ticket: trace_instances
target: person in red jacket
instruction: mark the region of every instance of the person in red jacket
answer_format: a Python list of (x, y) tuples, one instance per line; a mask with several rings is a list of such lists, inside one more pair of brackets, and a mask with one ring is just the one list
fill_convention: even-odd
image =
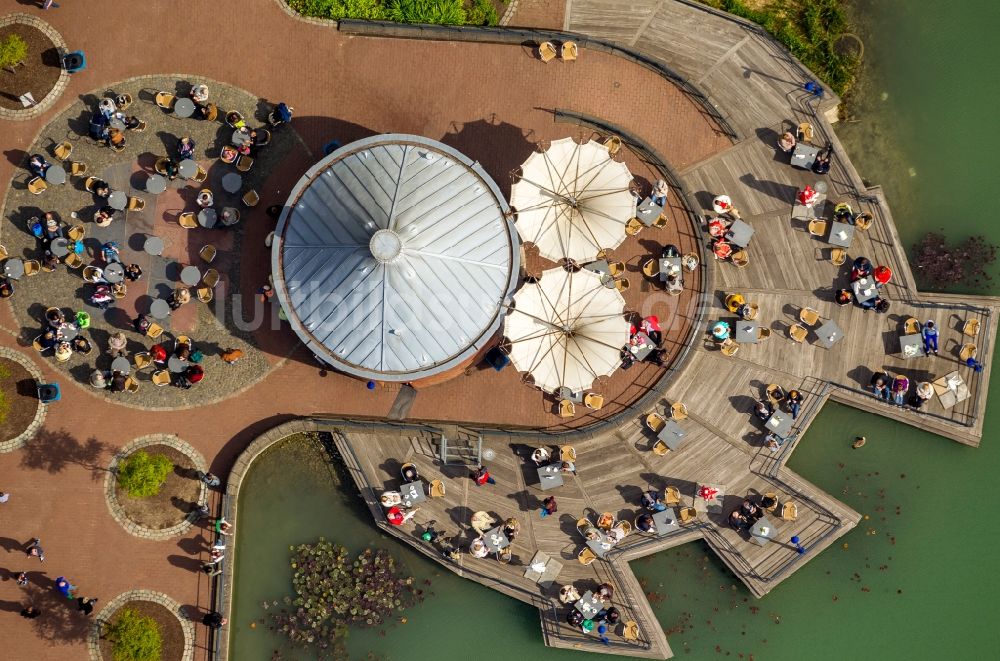
[(491, 477), (489, 472), (486, 467), (481, 465), (473, 474), (473, 478), (476, 484), (480, 486), (487, 484), (496, 484), (495, 480)]
[(387, 512), (387, 518), (390, 524), (397, 526), (401, 526), (414, 517), (419, 508), (409, 511), (404, 514), (399, 507), (393, 506)]

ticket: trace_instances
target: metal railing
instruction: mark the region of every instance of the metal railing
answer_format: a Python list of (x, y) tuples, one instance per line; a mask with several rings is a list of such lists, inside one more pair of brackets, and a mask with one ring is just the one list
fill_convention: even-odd
[[(224, 558), (218, 564), (219, 574), (209, 577), (212, 608), (213, 612), (225, 613), (226, 599), (226, 583), (225, 579), (228, 560)], [(217, 629), (209, 628), (209, 638), (208, 645), (210, 652), (210, 659), (219, 659), (221, 643), (224, 635), (228, 635), (228, 629)], [(231, 503), (228, 494), (222, 493), (220, 498), (219, 517), (228, 520), (231, 514), (230, 509)], [(218, 542), (223, 536), (216, 532), (214, 543)], [(235, 576), (235, 566), (231, 575)]]

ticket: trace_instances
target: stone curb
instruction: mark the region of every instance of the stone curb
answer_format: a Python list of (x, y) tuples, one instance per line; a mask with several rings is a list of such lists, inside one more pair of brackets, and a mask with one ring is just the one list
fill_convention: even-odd
[(499, 19), (498, 24), (500, 26), (507, 26), (513, 18), (518, 8), (519, 0), (510, 0), (505, 11)]
[[(112, 518), (124, 528), (129, 534), (146, 540), (161, 541), (184, 534), (192, 527), (197, 517), (195, 513), (191, 513), (180, 523), (164, 529), (152, 529), (130, 520), (115, 495), (116, 470), (120, 461), (136, 450), (154, 445), (164, 445), (180, 452), (191, 459), (197, 469), (203, 472), (208, 472), (208, 464), (202, 455), (189, 444), (170, 434), (152, 434), (137, 438), (122, 448), (112, 457), (105, 480), (105, 497)], [(199, 488), (198, 505), (207, 504), (207, 486), (202, 482)]]
[(160, 605), (164, 607), (176, 616), (182, 628), (184, 636), (184, 649), (181, 661), (192, 661), (194, 651), (195, 627), (189, 615), (179, 603), (164, 593), (143, 589), (138, 589), (124, 592), (111, 599), (103, 609), (97, 615), (88, 635), (87, 642), (89, 656), (92, 661), (105, 661), (102, 656), (99, 643), (103, 627), (110, 619), (118, 609), (130, 602), (137, 601), (149, 601)]
[[(62, 69), (59, 77), (52, 89), (48, 91), (45, 97), (33, 106), (19, 110), (0, 108), (0, 119), (15, 121), (25, 121), (35, 118), (50, 109), (60, 97), (68, 85), (70, 76), (66, 70)], [(50, 24), (36, 17), (23, 13), (13, 13), (0, 18), (0, 27), (4, 27), (15, 23), (27, 25), (37, 29), (50, 39), (57, 50), (63, 53), (67, 52), (67, 46), (60, 33), (55, 30)]]
[[(0, 453), (11, 452), (25, 445), (37, 432), (41, 427), (47, 413), (47, 407), (38, 400), (34, 417), (32, 421), (22, 433), (12, 439), (0, 442)], [(0, 347), (0, 357), (6, 358), (18, 364), (27, 369), (37, 383), (43, 383), (43, 375), (36, 365), (21, 353), (6, 347)]]

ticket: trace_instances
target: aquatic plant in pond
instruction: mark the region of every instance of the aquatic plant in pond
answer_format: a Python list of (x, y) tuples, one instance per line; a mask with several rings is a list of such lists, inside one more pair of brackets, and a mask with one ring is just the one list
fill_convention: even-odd
[(991, 278), (985, 269), (997, 259), (997, 246), (989, 242), (985, 236), (972, 236), (956, 246), (949, 246), (944, 235), (933, 232), (926, 234), (920, 242), (914, 246), (914, 270), (922, 287), (933, 288), (940, 288), (947, 285), (961, 283), (975, 287), (986, 285)]
[(314, 647), (323, 652), (341, 658), (348, 625), (369, 626), (381, 625), (397, 611), (401, 611), (410, 605), (412, 598), (412, 578), (403, 576), (398, 570), (395, 559), (385, 550), (366, 549), (352, 560), (346, 547), (321, 539), (316, 543), (290, 547), (294, 597), (286, 597), (284, 602), (288, 608), (272, 616), (273, 628), (283, 633), (293, 644)]

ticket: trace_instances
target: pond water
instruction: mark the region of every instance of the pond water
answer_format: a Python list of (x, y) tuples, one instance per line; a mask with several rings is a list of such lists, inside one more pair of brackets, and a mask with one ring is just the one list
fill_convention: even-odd
[[(1000, 609), (994, 596), (1000, 592), (1000, 579), (994, 567), (1000, 532), (985, 523), (988, 495), (1000, 469), (1000, 450), (988, 432), (981, 449), (972, 449), (904, 425), (835, 404), (827, 404), (793, 455), (789, 466), (869, 518), (761, 600), (755, 600), (699, 542), (632, 564), (646, 585), (677, 658), (834, 659), (993, 658), (1000, 647)], [(983, 191), (994, 192), (996, 178), (990, 157), (1000, 146), (996, 123), (1000, 87), (989, 63), (998, 61), (991, 45), (995, 28), (1000, 25), (1000, 4), (987, 0), (945, 4), (923, 0), (855, 0), (855, 14), (865, 46), (867, 73), (856, 110), (858, 121), (837, 128), (862, 176), (884, 186), (902, 238), (908, 247), (927, 231), (942, 229), (952, 241), (981, 233), (1000, 244), (1000, 225), (983, 210)], [(350, 633), (350, 659), (380, 658), (419, 661), (466, 658), (474, 648), (503, 650), (499, 657), (555, 661), (584, 658), (578, 653), (547, 649), (541, 646), (537, 614), (533, 609), (453, 575), (378, 533), (352, 489), (341, 490), (318, 445), (290, 444), (277, 448), (253, 465), (241, 493), (232, 660), (267, 661), (282, 644), (262, 623), (252, 630), (248, 624), (267, 615), (260, 602), (278, 600), (290, 592), (288, 546), (324, 536), (357, 550), (371, 544), (391, 549), (426, 592), (427, 600), (407, 613), (408, 623)], [(864, 449), (851, 450), (850, 441), (859, 433), (870, 439)], [(987, 430), (997, 429), (997, 406), (987, 411)], [(309, 659), (308, 653), (285, 652), (283, 659)], [(990, 380), (995, 399), (1000, 381)], [(995, 285), (981, 293), (1000, 294)]]

